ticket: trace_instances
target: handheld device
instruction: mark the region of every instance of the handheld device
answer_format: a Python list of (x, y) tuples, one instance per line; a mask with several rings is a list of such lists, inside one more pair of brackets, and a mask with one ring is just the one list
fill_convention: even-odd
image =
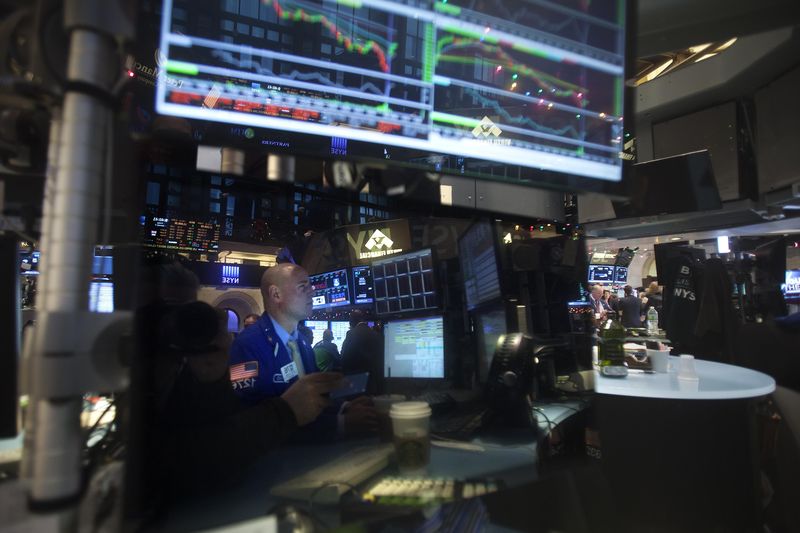
[(365, 393), (369, 376), (369, 372), (364, 372), (355, 374), (347, 375), (343, 380), (343, 385), (339, 388), (331, 391), (329, 397), (332, 399), (337, 399), (346, 398)]

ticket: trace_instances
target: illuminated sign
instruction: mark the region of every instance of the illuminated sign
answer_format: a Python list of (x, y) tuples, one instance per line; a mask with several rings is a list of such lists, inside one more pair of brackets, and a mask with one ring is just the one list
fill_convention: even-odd
[(800, 270), (787, 270), (785, 273), (785, 293), (787, 297), (796, 297), (800, 296)]
[(221, 283), (224, 285), (239, 285), (240, 278), (238, 265), (231, 265), (223, 264), (221, 271)]
[(375, 259), (403, 252), (410, 247), (410, 235), (407, 221), (388, 221), (382, 223), (354, 226), (347, 229), (347, 238), (350, 248), (353, 263), (365, 264)]

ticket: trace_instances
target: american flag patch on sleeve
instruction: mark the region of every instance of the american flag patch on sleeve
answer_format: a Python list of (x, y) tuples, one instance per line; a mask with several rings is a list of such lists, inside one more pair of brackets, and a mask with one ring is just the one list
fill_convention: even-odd
[(257, 377), (259, 373), (257, 361), (248, 361), (246, 362), (230, 366), (230, 377), (231, 381), (237, 381), (249, 378), (253, 378)]

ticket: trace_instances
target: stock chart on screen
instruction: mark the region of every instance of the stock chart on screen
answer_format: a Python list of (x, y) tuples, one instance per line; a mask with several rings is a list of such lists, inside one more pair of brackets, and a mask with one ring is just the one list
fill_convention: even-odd
[(221, 0), (213, 2), (165, 0), (160, 42), (160, 62), (164, 74), (158, 77), (156, 101), (158, 113), (305, 134), (328, 136), (415, 150), (422, 154), (440, 154), (522, 166), (609, 181), (621, 180), (625, 49), (625, 0), (575, 0), (556, 2), (541, 0), (397, 0)]

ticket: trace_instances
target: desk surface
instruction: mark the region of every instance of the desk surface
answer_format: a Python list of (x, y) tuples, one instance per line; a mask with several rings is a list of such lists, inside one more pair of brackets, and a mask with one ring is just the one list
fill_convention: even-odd
[[(631, 370), (626, 378), (611, 378), (602, 376), (596, 370), (595, 389), (600, 394), (652, 398), (702, 400), (736, 399), (758, 397), (772, 393), (775, 389), (775, 382), (773, 378), (760, 372), (732, 365), (701, 360), (694, 360), (699, 381), (691, 381), (679, 380), (675, 370), (665, 373), (645, 373)], [(670, 364), (674, 369), (678, 366), (678, 357), (670, 356)]]
[[(376, 439), (345, 441), (321, 445), (289, 446), (271, 451), (253, 467), (246, 480), (224, 492), (183, 504), (173, 511), (168, 521), (150, 530), (163, 532), (192, 531), (216, 527), (264, 516), (271, 507), (283, 501), (268, 494), (270, 487), (294, 477), (305, 471), (326, 463), (356, 447), (376, 443)], [(534, 432), (502, 429), (472, 441), (485, 451), (472, 451), (431, 446), (431, 458), (427, 472), (427, 476), (460, 479), (492, 478), (502, 480), (509, 488), (534, 481), (538, 478), (536, 438)], [(538, 405), (547, 416), (549, 423), (539, 414), (539, 427), (547, 432), (584, 406), (579, 400)], [(325, 517), (333, 523), (338, 522), (338, 517), (330, 514)], [(337, 508), (321, 508), (319, 512), (331, 512)], [(291, 502), (302, 507), (303, 502)]]

